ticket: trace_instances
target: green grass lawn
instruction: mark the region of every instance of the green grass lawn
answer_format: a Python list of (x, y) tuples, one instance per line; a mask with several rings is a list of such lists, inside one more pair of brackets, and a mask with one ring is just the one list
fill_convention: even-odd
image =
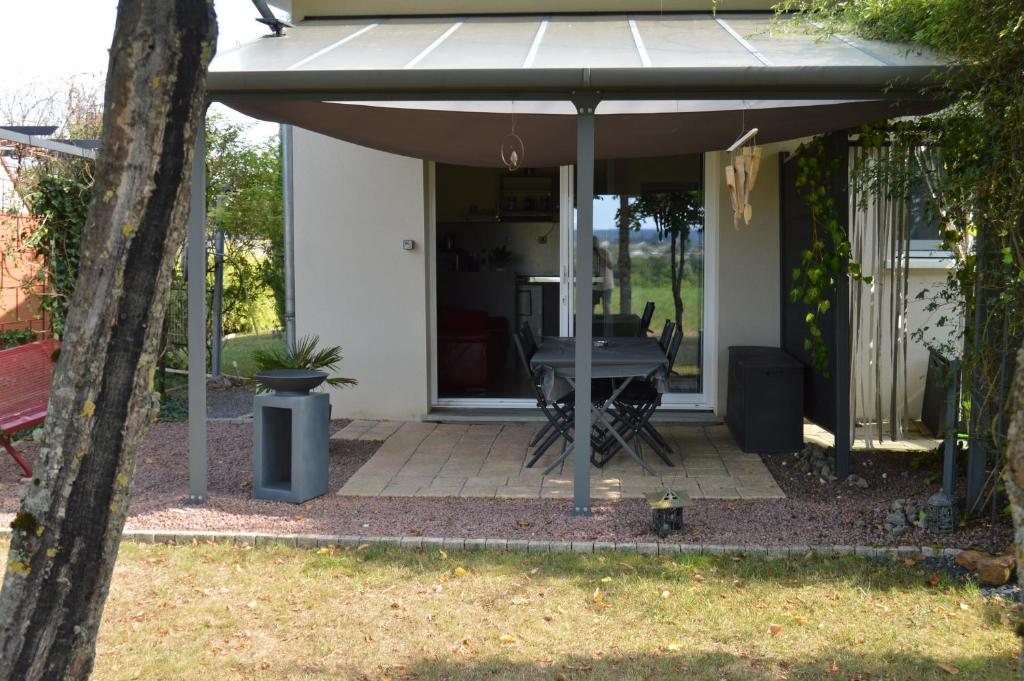
[[(632, 312), (638, 315), (642, 314), (646, 301), (655, 302), (655, 312), (651, 327), (659, 334), (666, 319), (674, 320), (675, 316), (674, 302), (670, 285), (662, 287), (632, 286), (631, 291)], [(683, 305), (683, 325), (685, 334), (695, 336), (702, 326), (702, 291), (698, 288), (686, 288), (688, 282), (684, 282), (684, 288), (680, 291)], [(613, 292), (612, 301), (612, 312), (618, 312), (620, 308), (620, 291), (617, 287)], [(594, 311), (600, 312), (599, 305)]]
[(229, 375), (240, 375), (250, 379), (256, 371), (252, 355), (257, 350), (277, 347), (284, 348), (284, 334), (249, 334), (247, 335), (239, 335), (225, 341), (222, 350), (222, 371)]
[(984, 600), (975, 587), (940, 580), (932, 587), (924, 569), (899, 563), (883, 565), (858, 558), (759, 559), (719, 557), (547, 554), (417, 551), (375, 546), (349, 550), (209, 545), (171, 546), (126, 544), (122, 547), (100, 635), (95, 679), (206, 679), (489, 680), (610, 681), (650, 679), (739, 680), (810, 679), (984, 679), (990, 681), (1015, 678), (1016, 616), (1008, 603)]

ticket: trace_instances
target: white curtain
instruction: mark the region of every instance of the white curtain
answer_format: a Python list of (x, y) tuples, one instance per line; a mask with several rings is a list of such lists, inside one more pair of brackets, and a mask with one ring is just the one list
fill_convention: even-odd
[[(858, 413), (866, 423), (865, 436), (868, 448), (886, 439), (899, 440), (904, 436), (908, 419), (907, 386), (909, 232), (909, 203), (903, 191), (892, 186), (882, 178), (871, 174), (870, 169), (892, 153), (889, 149), (850, 147), (849, 233), (854, 261), (861, 264), (863, 277), (871, 277), (871, 284), (853, 281), (850, 286), (851, 372), (851, 432), (855, 433)], [(858, 164), (867, 166), (871, 182), (856, 181), (852, 174)]]

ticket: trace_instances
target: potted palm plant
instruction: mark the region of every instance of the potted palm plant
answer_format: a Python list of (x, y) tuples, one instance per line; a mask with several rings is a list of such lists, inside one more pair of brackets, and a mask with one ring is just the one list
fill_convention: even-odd
[(275, 392), (290, 394), (303, 394), (323, 383), (333, 387), (346, 387), (355, 385), (359, 382), (353, 378), (330, 375), (336, 370), (343, 359), (340, 346), (328, 346), (321, 349), (319, 336), (304, 336), (296, 341), (294, 349), (287, 347), (257, 350), (253, 356), (257, 369), (255, 377), (258, 392)]

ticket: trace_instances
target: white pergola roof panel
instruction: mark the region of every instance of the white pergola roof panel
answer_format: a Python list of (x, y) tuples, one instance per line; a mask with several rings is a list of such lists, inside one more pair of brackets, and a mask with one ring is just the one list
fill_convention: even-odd
[(537, 50), (533, 68), (636, 68), (642, 65), (628, 22), (624, 17), (589, 16), (551, 18)]
[(833, 36), (827, 39), (786, 26), (789, 21), (781, 21), (774, 24), (769, 17), (754, 15), (719, 17), (719, 23), (729, 27), (767, 60), (770, 66), (796, 66), (819, 65), (852, 66), (877, 66), (885, 63)]
[(757, 66), (761, 63), (748, 51), (742, 48), (735, 38), (716, 22), (709, 22), (707, 17), (702, 15), (684, 15), (671, 18), (653, 16), (638, 16), (633, 19), (653, 67), (688, 67), (697, 64), (722, 67), (737, 66)]
[(774, 23), (770, 14), (696, 14), (642, 15), (605, 15), (391, 18), (305, 21), (287, 30), (282, 38), (266, 37), (215, 57), (211, 72), (433, 69), (557, 69), (580, 68), (600, 69), (661, 68), (836, 66), (859, 67), (942, 64), (941, 58), (874, 41), (855, 41), (839, 36), (822, 37), (786, 27), (786, 21)]
[(532, 43), (543, 22), (542, 18), (534, 17), (519, 18), (505, 17), (475, 17), (467, 20), (418, 62), (413, 68), (426, 69), (491, 68), (496, 69), (513, 69), (522, 67), (530, 53)]

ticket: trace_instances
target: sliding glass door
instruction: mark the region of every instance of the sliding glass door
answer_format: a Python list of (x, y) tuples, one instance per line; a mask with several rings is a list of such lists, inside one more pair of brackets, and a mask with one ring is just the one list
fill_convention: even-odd
[(609, 337), (640, 334), (660, 339), (665, 329), (681, 329), (682, 336), (680, 348), (673, 365), (665, 404), (702, 408), (710, 405), (705, 364), (706, 345), (705, 322), (709, 296), (706, 283), (707, 245), (703, 158), (701, 154), (650, 159), (629, 159), (598, 161), (595, 165), (595, 185), (593, 239), (593, 335)]
[[(575, 228), (574, 171), (572, 167), (507, 171), (438, 165), (434, 173), (435, 201), (434, 293), (436, 330), (433, 353), (436, 368), (435, 403), (442, 406), (527, 406), (534, 397), (511, 334), (526, 323), (537, 337), (574, 335)], [(705, 181), (702, 155), (599, 161), (595, 166), (594, 235), (594, 270), (591, 274), (594, 297), (594, 336), (637, 335), (647, 306), (654, 305), (646, 335), (658, 339), (667, 323), (682, 330), (682, 343), (672, 369), (665, 405), (700, 409), (709, 408), (712, 398), (707, 358), (711, 345), (704, 328), (709, 316), (709, 241), (705, 223)]]

